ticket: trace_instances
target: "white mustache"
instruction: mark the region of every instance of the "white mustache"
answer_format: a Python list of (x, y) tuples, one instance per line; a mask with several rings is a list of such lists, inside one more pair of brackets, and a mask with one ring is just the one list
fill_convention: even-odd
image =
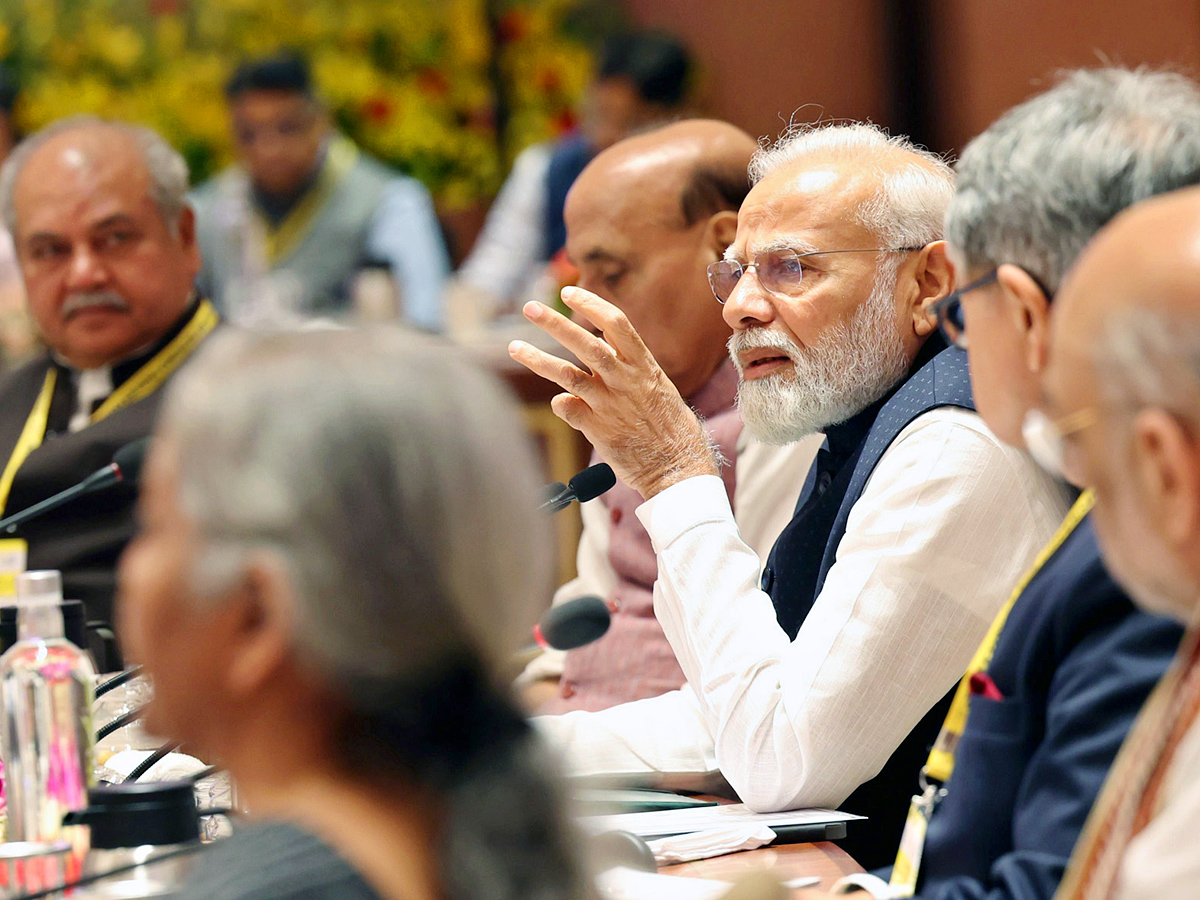
[(112, 308), (121, 311), (129, 311), (129, 304), (121, 295), (113, 291), (97, 291), (71, 294), (65, 299), (61, 308), (61, 317), (67, 318), (83, 310), (94, 308)]
[(759, 349), (773, 349), (781, 351), (794, 361), (802, 354), (801, 348), (787, 336), (763, 327), (758, 327), (743, 331), (735, 331), (726, 342), (731, 358), (740, 374), (742, 370), (740, 355), (743, 351)]

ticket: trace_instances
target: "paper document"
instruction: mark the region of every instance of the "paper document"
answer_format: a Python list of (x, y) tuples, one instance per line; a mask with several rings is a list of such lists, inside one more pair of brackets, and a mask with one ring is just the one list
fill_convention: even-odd
[(584, 828), (597, 832), (616, 830), (627, 831), (644, 838), (682, 834), (732, 826), (740, 823), (762, 825), (774, 828), (778, 826), (813, 825), (860, 820), (865, 817), (828, 809), (803, 809), (771, 813), (754, 813), (743, 804), (729, 804), (708, 807), (590, 816), (578, 819)]
[(621, 867), (601, 872), (596, 879), (599, 896), (605, 900), (716, 900), (724, 895), (733, 885), (728, 882), (699, 878), (679, 877), (647, 873)]

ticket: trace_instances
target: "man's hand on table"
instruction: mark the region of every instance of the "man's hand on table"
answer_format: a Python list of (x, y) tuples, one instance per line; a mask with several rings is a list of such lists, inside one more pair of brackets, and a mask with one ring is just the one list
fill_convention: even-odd
[(546, 353), (522, 341), (513, 341), (508, 348), (513, 359), (564, 389), (550, 404), (554, 413), (585, 436), (624, 482), (648, 499), (677, 482), (698, 475), (719, 473), (708, 433), (654, 359), (624, 314), (601, 297), (579, 288), (565, 288), (562, 293), (563, 302), (598, 327), (603, 336), (594, 335), (543, 304), (532, 302), (523, 307), (524, 316), (575, 355), (588, 370)]

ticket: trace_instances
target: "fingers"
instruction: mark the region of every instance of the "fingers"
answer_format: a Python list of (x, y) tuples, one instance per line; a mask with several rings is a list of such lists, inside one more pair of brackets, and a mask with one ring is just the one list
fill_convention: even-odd
[(623, 312), (612, 304), (595, 294), (578, 287), (567, 287), (561, 293), (563, 301), (569, 308), (582, 314), (603, 333), (604, 337), (623, 359), (638, 363), (644, 362), (650, 355), (639, 335)]
[(523, 341), (515, 340), (510, 343), (508, 349), (510, 357), (536, 374), (556, 384), (563, 389), (577, 396), (587, 392), (592, 383), (592, 376), (568, 361), (547, 353)]
[(526, 318), (541, 329), (588, 366), (599, 369), (611, 364), (616, 358), (616, 351), (603, 339), (589, 332), (559, 313), (540, 303), (532, 301), (525, 304), (522, 311)]

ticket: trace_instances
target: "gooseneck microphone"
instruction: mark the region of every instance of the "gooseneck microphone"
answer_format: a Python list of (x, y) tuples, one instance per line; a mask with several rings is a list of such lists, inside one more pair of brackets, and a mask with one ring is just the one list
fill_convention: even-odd
[(533, 634), (538, 645), (547, 649), (569, 650), (591, 643), (605, 634), (611, 622), (611, 614), (603, 599), (596, 596), (582, 596), (551, 607), (534, 627)]
[(0, 521), (0, 532), (11, 533), (20, 525), (61, 506), (83, 495), (102, 490), (123, 482), (134, 484), (138, 482), (149, 439), (141, 438), (119, 448), (114, 454), (112, 463), (96, 471), (75, 485)]
[(546, 487), (548, 499), (538, 507), (555, 513), (575, 502), (586, 502), (599, 496), (613, 487), (617, 478), (608, 463), (599, 463), (583, 470), (570, 479), (567, 485), (552, 496), (551, 491), (558, 483)]

